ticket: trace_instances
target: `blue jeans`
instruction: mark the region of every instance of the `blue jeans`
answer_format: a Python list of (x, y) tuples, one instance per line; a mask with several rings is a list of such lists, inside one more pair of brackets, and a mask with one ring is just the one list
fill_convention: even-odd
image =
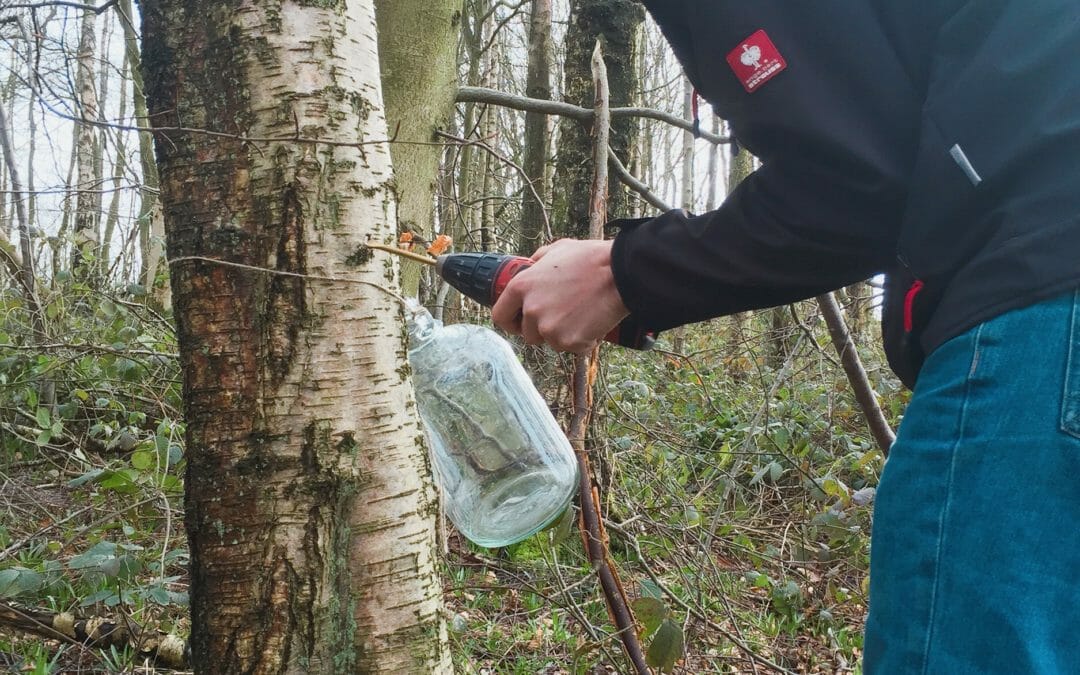
[(996, 317), (935, 349), (925, 364), (881, 479), (874, 518), (869, 610), (865, 639), (864, 672), (871, 675), (922, 674), (1080, 674), (1080, 301), (1079, 291)]

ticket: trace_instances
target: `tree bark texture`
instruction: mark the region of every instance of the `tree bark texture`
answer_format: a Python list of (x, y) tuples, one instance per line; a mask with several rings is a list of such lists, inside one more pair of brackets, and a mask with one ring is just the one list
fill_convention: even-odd
[(99, 222), (101, 197), (99, 175), (96, 171), (97, 140), (93, 122), (98, 121), (98, 102), (94, 74), (96, 43), (95, 25), (96, 13), (84, 12), (80, 26), (80, 37), (78, 49), (76, 85), (81, 121), (76, 126), (77, 185), (72, 266), (73, 272), (92, 283), (97, 283), (101, 262), (98, 258), (100, 241)]
[[(229, 0), (143, 0), (143, 67), (158, 159), (183, 372), (187, 437), (186, 521), (192, 558), (192, 659), (196, 672), (221, 673), (450, 673), (433, 553), (436, 505), (407, 371), (399, 306), (386, 290), (398, 287), (394, 261), (355, 254), (368, 237), (389, 242), (394, 236), (391, 164), (381, 98), (373, 3)], [(236, 138), (177, 131), (177, 127), (235, 134)]]
[[(442, 147), (436, 143), (435, 130), (445, 128), (453, 111), (457, 80), (456, 53), (461, 13), (461, 0), (376, 0), (380, 58), (387, 121), (398, 142), (390, 146), (395, 173), (394, 191), (397, 198), (398, 228), (400, 232), (411, 231), (433, 241), (435, 201)], [(414, 264), (404, 264), (402, 285), (408, 295), (416, 295), (419, 289), (420, 267)]]
[[(548, 116), (534, 112), (527, 112), (525, 117), (523, 169), (536, 191), (523, 190), (522, 217), (517, 249), (520, 255), (529, 255), (544, 243), (547, 219), (545, 215), (547, 190), (546, 186), (548, 154), (550, 140)], [(530, 20), (526, 96), (533, 99), (550, 99), (552, 95), (551, 76), (552, 46), (552, 0), (533, 0)]]
[[(636, 38), (644, 18), (644, 11), (641, 5), (630, 0), (571, 0), (571, 20), (566, 39), (565, 100), (575, 105), (590, 106), (594, 97), (590, 61), (593, 48), (598, 37), (603, 42), (605, 57), (609, 63), (634, 64)], [(556, 192), (564, 202), (558, 205), (556, 210), (566, 230), (562, 234), (578, 238), (589, 237), (589, 189), (592, 177), (590, 128), (565, 120), (560, 129), (557, 164)], [(637, 75), (632, 68), (613, 68), (610, 73), (610, 106), (630, 106), (637, 90)], [(624, 158), (627, 154), (633, 137), (634, 121), (617, 117), (612, 124), (610, 142), (617, 155)], [(616, 218), (624, 214), (627, 200), (623, 189), (619, 185), (609, 186), (609, 213)]]

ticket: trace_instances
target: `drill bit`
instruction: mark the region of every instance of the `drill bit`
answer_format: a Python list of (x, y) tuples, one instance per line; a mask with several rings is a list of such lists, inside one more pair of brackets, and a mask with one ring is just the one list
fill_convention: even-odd
[(368, 248), (379, 250), (391, 253), (419, 263), (433, 266), (436, 265), (436, 260), (428, 256), (418, 254), (398, 248), (369, 242), (364, 245)]

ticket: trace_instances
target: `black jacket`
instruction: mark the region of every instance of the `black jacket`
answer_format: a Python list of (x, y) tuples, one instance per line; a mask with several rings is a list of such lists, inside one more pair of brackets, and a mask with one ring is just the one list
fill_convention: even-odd
[[(882, 273), (888, 274), (884, 326), (890, 362), (906, 383), (912, 385), (923, 355), (951, 337), (1001, 312), (1054, 296), (1080, 284), (1080, 0), (824, 0), (816, 3), (785, 0), (644, 0), (698, 90), (729, 123), (739, 142), (764, 162), (715, 212), (693, 217), (679, 211), (624, 226), (613, 246), (613, 270), (624, 302), (641, 323), (657, 330), (721, 315), (804, 299)], [(773, 44), (787, 66), (777, 65), (767, 44)], [(772, 72), (765, 80), (747, 74)]]

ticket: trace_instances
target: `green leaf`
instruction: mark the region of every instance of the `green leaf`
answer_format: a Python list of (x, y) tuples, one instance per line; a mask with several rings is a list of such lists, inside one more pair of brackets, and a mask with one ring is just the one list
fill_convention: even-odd
[(783, 476), (784, 468), (779, 462), (774, 461), (769, 464), (769, 474), (770, 482), (775, 483)]
[(36, 446), (43, 446), (49, 443), (52, 438), (52, 434), (51, 430), (46, 429), (38, 434), (35, 440)]
[[(174, 444), (168, 446), (168, 464), (170, 467), (174, 466), (182, 460), (184, 455), (183, 447)], [(568, 514), (572, 514), (573, 510), (571, 509), (567, 509)], [(571, 516), (571, 528), (573, 524), (573, 517)], [(560, 528), (562, 524), (560, 521)]]
[(676, 663), (683, 655), (684, 639), (682, 628), (676, 623), (669, 619), (664, 621), (657, 632), (655, 637), (649, 647), (646, 657), (647, 664), (663, 673), (673, 671)]
[(644, 636), (650, 635), (658, 629), (664, 620), (668, 618), (669, 611), (666, 605), (660, 599), (649, 597), (640, 597), (631, 602), (632, 608), (635, 618), (642, 623), (644, 630)]
[(663, 599), (663, 591), (658, 585), (650, 580), (643, 580), (640, 585), (641, 589), (641, 597), (649, 597), (659, 599)]
[(133, 468), (142, 471), (149, 469), (155, 465), (155, 457), (153, 452), (147, 451), (138, 451), (133, 453), (130, 461)]
[(23, 567), (13, 567), (0, 571), (0, 598), (10, 598), (35, 592), (41, 589), (44, 585), (45, 579), (40, 573)]
[(84, 553), (74, 556), (68, 563), (68, 567), (73, 570), (78, 570), (89, 569), (98, 567), (102, 559), (109, 558), (115, 558), (117, 547), (115, 543), (107, 541), (100, 541)]
[[(101, 602), (109, 603), (108, 601), (118, 597), (115, 591), (107, 588), (98, 591), (83, 599), (80, 603), (80, 607), (86, 607)], [(116, 604), (114, 601), (112, 604)]]
[(827, 495), (846, 502), (850, 495), (850, 492), (846, 485), (837, 479), (832, 477), (826, 477), (821, 483), (821, 488)]
[(48, 429), (51, 425), (51, 416), (49, 410), (44, 407), (39, 407), (36, 412), (36, 419), (39, 429)]
[(133, 492), (137, 490), (137, 486), (134, 480), (138, 477), (139, 472), (132, 469), (123, 469), (125, 470), (115, 471), (109, 476), (101, 480), (99, 484), (102, 488), (109, 489), (125, 494)]
[(147, 592), (147, 597), (158, 605), (166, 606), (170, 604), (170, 594), (166, 589), (160, 586), (154, 586)]

